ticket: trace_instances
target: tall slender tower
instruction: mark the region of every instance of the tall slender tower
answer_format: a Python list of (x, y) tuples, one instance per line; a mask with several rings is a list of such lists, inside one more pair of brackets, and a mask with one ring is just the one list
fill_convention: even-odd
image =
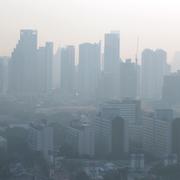
[(47, 42), (45, 46), (38, 49), (37, 58), (38, 67), (37, 65), (38, 70), (37, 72), (38, 86), (38, 91), (42, 93), (48, 93), (52, 88), (52, 71), (53, 53), (53, 43), (51, 42)]
[(119, 98), (120, 94), (120, 37), (119, 32), (113, 32), (105, 34), (104, 56), (104, 69), (102, 79), (102, 93), (105, 99), (115, 99)]
[(113, 32), (105, 34), (105, 38), (104, 55), (104, 72), (107, 73), (117, 73), (118, 69), (119, 70), (117, 66), (119, 65), (120, 55), (120, 37), (119, 32)]
[(74, 95), (75, 93), (75, 47), (73, 46), (68, 46), (66, 47), (61, 49), (61, 75), (60, 88), (61, 92), (60, 92), (63, 96), (70, 97)]

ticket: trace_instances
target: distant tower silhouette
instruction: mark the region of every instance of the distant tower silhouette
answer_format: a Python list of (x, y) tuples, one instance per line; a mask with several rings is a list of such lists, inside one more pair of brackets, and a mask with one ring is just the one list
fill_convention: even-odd
[(74, 95), (75, 91), (75, 47), (73, 46), (68, 46), (66, 47), (61, 49), (61, 81), (60, 86), (61, 94), (66, 97), (70, 97)]
[(21, 30), (20, 33), (20, 39), (17, 44), (12, 54), (11, 59), (9, 65), (9, 92), (21, 95), (30, 94), (35, 93), (37, 90), (37, 31), (31, 30)]

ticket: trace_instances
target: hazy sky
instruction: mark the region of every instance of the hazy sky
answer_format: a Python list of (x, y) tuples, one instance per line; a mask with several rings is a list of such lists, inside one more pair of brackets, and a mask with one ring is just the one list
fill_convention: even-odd
[(39, 44), (42, 45), (46, 40), (55, 42), (56, 47), (60, 45), (76, 44), (87, 41), (92, 42), (96, 42), (103, 39), (104, 33), (113, 30), (119, 30), (121, 34), (121, 54), (122, 58), (134, 57), (136, 46), (137, 36), (140, 36), (140, 52), (144, 47), (155, 48), (163, 48), (168, 51), (170, 59), (174, 52), (180, 49), (180, 0), (0, 0), (0, 55), (9, 55), (16, 43), (19, 37), (19, 30), (29, 28), (37, 29), (39, 34)]

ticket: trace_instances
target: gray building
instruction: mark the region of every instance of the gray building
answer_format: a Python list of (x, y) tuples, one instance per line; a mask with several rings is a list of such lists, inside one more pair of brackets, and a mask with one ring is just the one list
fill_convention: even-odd
[(8, 88), (9, 92), (14, 94), (21, 95), (34, 94), (37, 90), (37, 31), (31, 30), (21, 30), (20, 35), (20, 39), (17, 44), (11, 56), (11, 58), (9, 64), (9, 84)]
[[(132, 100), (128, 99), (121, 101), (110, 101), (100, 105), (100, 112), (97, 118), (94, 122), (94, 123), (96, 139), (95, 145), (96, 143), (96, 152), (97, 154), (103, 151), (103, 153), (107, 154), (112, 152), (112, 127), (113, 123), (112, 123), (116, 118), (123, 119), (123, 123), (121, 123), (121, 125), (123, 124), (123, 135), (124, 152), (126, 153), (134, 149), (131, 147), (136, 145), (135, 144), (139, 143), (139, 139), (135, 139), (135, 137), (139, 138), (140, 135), (137, 132), (141, 126), (141, 106), (139, 101)], [(122, 127), (119, 127), (120, 131)]]
[(173, 114), (172, 110), (168, 109), (162, 109), (158, 110), (154, 111), (156, 112), (149, 113), (145, 113), (143, 117), (143, 148), (144, 152), (152, 155), (159, 158), (163, 158), (172, 153), (172, 130)]
[(80, 98), (87, 99), (85, 100), (95, 99), (97, 95), (97, 91), (100, 74), (100, 66), (101, 52), (101, 48), (100, 43), (91, 44), (89, 43), (79, 44), (79, 56), (78, 75), (78, 91)]
[(72, 149), (75, 154), (77, 153), (77, 155), (82, 156), (86, 155), (92, 157), (94, 156), (95, 147), (95, 142), (94, 130), (91, 124), (86, 122), (80, 122), (76, 125), (73, 124), (73, 123), (68, 127), (67, 128), (67, 135), (66, 140), (69, 145)]
[(180, 71), (175, 72), (177, 73), (171, 73), (171, 74), (164, 77), (164, 80), (162, 94), (162, 98), (164, 102), (170, 105), (175, 105), (180, 104), (180, 92), (179, 94), (180, 90)]
[(40, 123), (42, 124), (31, 124), (29, 130), (29, 145), (32, 150), (39, 152), (41, 152), (46, 160), (50, 163), (53, 163), (54, 145), (53, 127), (50, 126), (46, 124)]
[(139, 88), (139, 77), (140, 79), (139, 72), (139, 66), (131, 61), (131, 59), (127, 59), (125, 63), (121, 63), (120, 74), (120, 97), (121, 99), (128, 98), (136, 99), (139, 93), (138, 94)]
[(38, 91), (41, 93), (47, 93), (51, 91), (52, 89), (52, 71), (53, 53), (53, 43), (51, 42), (47, 42), (45, 46), (38, 49), (37, 56), (37, 71), (38, 87)]
[(142, 93), (141, 95), (143, 99), (152, 100), (157, 100), (161, 99), (162, 94), (163, 78), (168, 72), (167, 58), (167, 54), (164, 50), (158, 49), (155, 51), (154, 51), (150, 49), (145, 49), (142, 53), (142, 75), (141, 73), (142, 79)]
[(9, 57), (0, 57), (0, 92), (1, 94), (5, 94), (7, 92), (8, 84), (8, 69)]
[(101, 87), (102, 85), (101, 91), (102, 89), (102, 95), (104, 99), (114, 99), (119, 98), (120, 80), (120, 36), (119, 32), (113, 32), (105, 34), (104, 54), (104, 74), (102, 77), (102, 82)]
[(62, 95), (66, 97), (70, 97), (74, 95), (75, 95), (75, 62), (75, 47), (73, 46), (68, 46), (66, 47), (61, 49), (61, 67), (60, 74), (61, 72), (60, 86), (60, 90)]

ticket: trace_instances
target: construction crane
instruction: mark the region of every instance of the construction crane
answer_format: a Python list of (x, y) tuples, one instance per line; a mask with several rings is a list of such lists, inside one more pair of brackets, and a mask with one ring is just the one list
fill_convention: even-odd
[(138, 65), (138, 58), (139, 46), (139, 36), (137, 39), (137, 46), (135, 58), (136, 65)]
[(139, 37), (137, 37), (137, 47), (135, 57), (135, 59), (136, 73), (137, 84), (136, 89), (136, 98), (139, 99), (140, 94), (140, 90), (138, 84), (138, 79), (140, 78), (139, 76), (139, 72), (138, 68), (139, 70), (138, 65), (138, 60), (139, 46)]

